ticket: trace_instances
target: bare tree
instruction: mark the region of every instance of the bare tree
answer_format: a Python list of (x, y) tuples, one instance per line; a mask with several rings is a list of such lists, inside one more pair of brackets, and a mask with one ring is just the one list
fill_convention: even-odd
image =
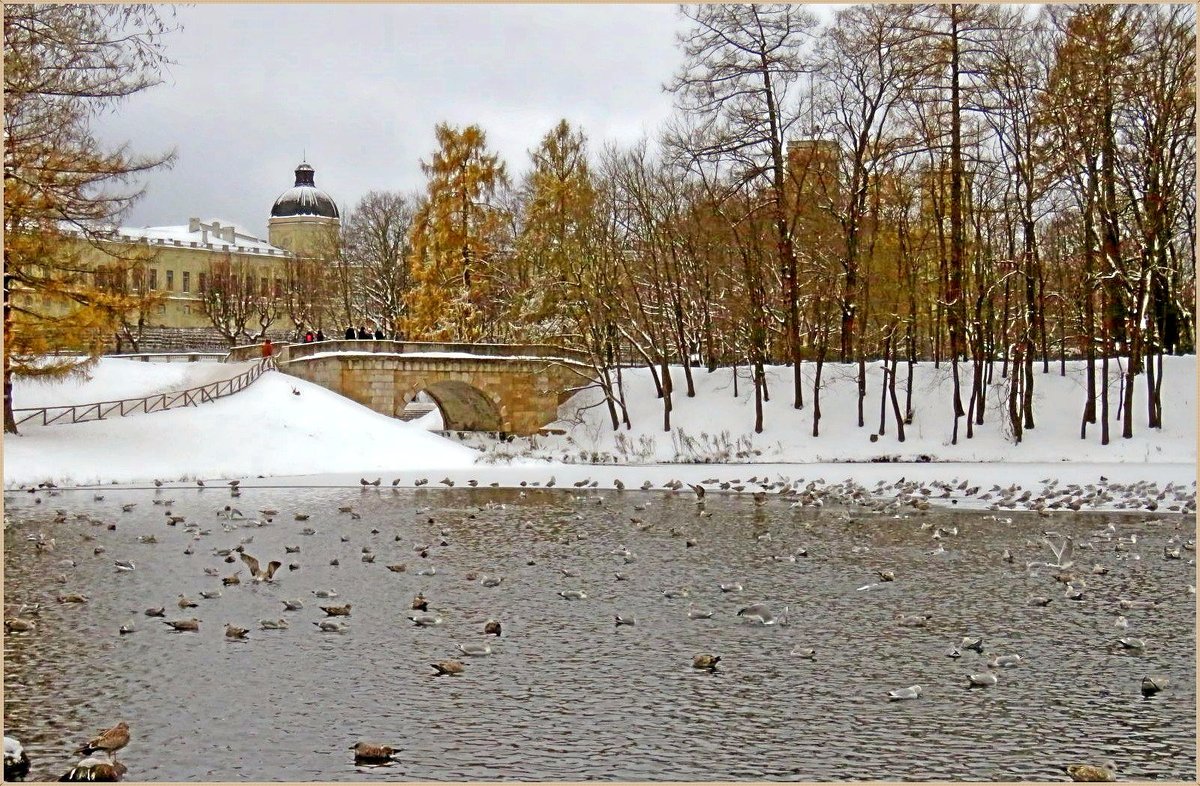
[(389, 335), (397, 335), (402, 319), (407, 315), (407, 297), (411, 284), (409, 261), (410, 248), (409, 239), (414, 217), (420, 196), (400, 193), (372, 191), (363, 197), (348, 217), (344, 229), (344, 255), (348, 265), (358, 273), (362, 296), (362, 305), (369, 319), (377, 324)]
[(693, 26), (679, 37), (686, 62), (667, 88), (676, 95), (677, 106), (697, 122), (693, 136), (676, 143), (692, 151), (695, 157), (727, 161), (731, 175), (754, 188), (765, 200), (774, 226), (778, 269), (783, 284), (786, 348), (793, 367), (793, 407), (802, 406), (801, 352), (797, 255), (786, 206), (786, 139), (799, 115), (799, 104), (792, 92), (800, 76), (811, 69), (804, 55), (817, 19), (801, 5), (686, 5), (680, 9)]

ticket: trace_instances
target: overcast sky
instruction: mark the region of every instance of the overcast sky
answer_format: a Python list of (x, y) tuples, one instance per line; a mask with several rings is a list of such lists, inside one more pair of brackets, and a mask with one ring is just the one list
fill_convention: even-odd
[(670, 113), (672, 97), (661, 89), (681, 61), (673, 35), (681, 25), (674, 5), (199, 5), (178, 10), (183, 29), (167, 39), (172, 64), (163, 84), (130, 99), (114, 114), (100, 118), (96, 129), (107, 142), (129, 142), (137, 152), (178, 151), (175, 166), (148, 177), (148, 193), (123, 223), (129, 226), (182, 224), (191, 216), (232, 220), (264, 236), (270, 207), (278, 195), (293, 184), (293, 170), (304, 154), (316, 171), (316, 181), (346, 212), (368, 190), (416, 190), (425, 186), (418, 162), (432, 155), (435, 123), (479, 124), (514, 176), (527, 168), (527, 153), (561, 117), (584, 130), (596, 149), (605, 141), (628, 143), (655, 132)]

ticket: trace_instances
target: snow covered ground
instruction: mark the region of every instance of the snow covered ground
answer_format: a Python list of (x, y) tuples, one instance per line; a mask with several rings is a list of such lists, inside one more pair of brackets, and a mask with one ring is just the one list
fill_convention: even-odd
[[(879, 427), (882, 375), (878, 366), (869, 366), (863, 428), (857, 428), (857, 369), (851, 365), (825, 364), (822, 377), (820, 437), (812, 437), (812, 364), (804, 364), (804, 409), (792, 408), (792, 369), (774, 366), (767, 371), (771, 400), (764, 404), (764, 432), (755, 435), (752, 387), (748, 378), (738, 380), (738, 398), (733, 398), (732, 370), (693, 369), (697, 396), (688, 399), (681, 368), (673, 368), (674, 391), (671, 435), (663, 432), (662, 405), (646, 368), (627, 371), (624, 378), (632, 430), (612, 432), (604, 406), (586, 407), (601, 400), (598, 390), (581, 393), (559, 411), (564, 420), (552, 425), (567, 430), (566, 440), (541, 441), (548, 448), (613, 457), (624, 462), (732, 460), (791, 462), (858, 462), (884, 459), (897, 461), (1194, 463), (1196, 455), (1196, 357), (1166, 358), (1162, 395), (1164, 429), (1146, 429), (1145, 377), (1139, 377), (1134, 406), (1134, 438), (1120, 439), (1120, 423), (1115, 418), (1119, 384), (1114, 363), (1109, 399), (1114, 417), (1110, 427), (1110, 445), (1101, 446), (1099, 425), (1089, 426), (1086, 442), (1079, 439), (1085, 380), (1083, 364), (1067, 364), (1067, 376), (1060, 376), (1054, 363), (1049, 374), (1035, 374), (1035, 428), (1026, 432), (1019, 447), (1008, 434), (1005, 401), (1007, 383), (997, 371), (986, 399), (985, 422), (967, 439), (965, 417), (960, 420), (958, 444), (952, 446), (951, 383), (949, 366), (918, 365), (914, 379), (913, 422), (906, 427), (904, 443), (899, 442), (889, 402), (885, 434), (871, 442)], [(897, 390), (900, 406), (904, 408), (904, 370), (901, 366)], [(962, 366), (964, 406), (969, 385), (968, 366)]]
[[(158, 480), (190, 484), (193, 479), (247, 478), (246, 484), (357, 484), (361, 476), (407, 487), (419, 478), (511, 486), (554, 479), (561, 485), (588, 480), (610, 488), (617, 478), (632, 486), (670, 481), (744, 481), (752, 476), (837, 483), (850, 478), (864, 485), (901, 479), (1037, 488), (1042, 481), (1089, 484), (1104, 476), (1112, 483), (1195, 484), (1196, 358), (1167, 358), (1163, 393), (1165, 429), (1155, 433), (1146, 428), (1144, 390), (1137, 388), (1134, 439), (1122, 440), (1115, 422), (1110, 446), (1099, 445), (1099, 429), (1091, 426), (1087, 442), (1078, 439), (1082, 370), (1073, 366), (1066, 377), (1037, 374), (1037, 426), (1014, 446), (1002, 427), (999, 387), (989, 393), (987, 421), (969, 441), (962, 421), (959, 445), (950, 445), (948, 369), (921, 368), (915, 381), (914, 418), (904, 443), (897, 442), (890, 412), (886, 435), (871, 443), (879, 421), (878, 370), (871, 369), (864, 429), (857, 428), (852, 368), (826, 365), (820, 438), (811, 438), (811, 386), (806, 389), (806, 407), (798, 412), (789, 406), (790, 369), (770, 369), (771, 400), (766, 406), (764, 433), (753, 434), (753, 400), (747, 379), (739, 382), (739, 398), (732, 397), (731, 371), (697, 372), (697, 397), (688, 400), (678, 368), (672, 433), (662, 432), (661, 403), (644, 368), (625, 372), (632, 431), (611, 432), (604, 407), (592, 407), (594, 392), (583, 392), (560, 408), (560, 435), (503, 443), (479, 439), (480, 451), (428, 432), (439, 425), (437, 412), (409, 424), (376, 413), (320, 387), (272, 371), (242, 393), (200, 407), (72, 425), (26, 426), (4, 442), (4, 478), (7, 486), (52, 481), (61, 486)], [(87, 382), (36, 383), (18, 380), (13, 393), (17, 408), (103, 401), (185, 388), (238, 374), (243, 365), (204, 363), (166, 364), (104, 358)]]

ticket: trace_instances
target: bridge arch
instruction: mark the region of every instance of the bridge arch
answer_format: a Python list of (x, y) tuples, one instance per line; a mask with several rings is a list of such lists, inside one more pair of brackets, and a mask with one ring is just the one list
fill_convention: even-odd
[(443, 429), (449, 431), (491, 431), (496, 432), (504, 430), (502, 408), (497, 401), (479, 388), (464, 381), (452, 379), (442, 379), (419, 384), (410, 390), (399, 403), (397, 415), (422, 391), (428, 394), (442, 411)]

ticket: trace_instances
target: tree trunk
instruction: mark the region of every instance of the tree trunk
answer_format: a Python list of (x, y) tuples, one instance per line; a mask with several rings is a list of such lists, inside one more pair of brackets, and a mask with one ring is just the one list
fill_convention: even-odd
[(902, 415), (897, 396), (895, 387), (898, 364), (898, 356), (893, 347), (890, 370), (888, 377), (888, 382), (889, 396), (891, 400), (894, 416), (896, 423), (898, 441), (902, 443), (905, 441), (905, 423), (907, 419)]
[(8, 275), (4, 275), (3, 308), (3, 335), (4, 339), (3, 366), (4, 412), (4, 434), (18, 434), (13, 411), (12, 382), (12, 371), (9, 358), (9, 351), (11, 346), (12, 324), (12, 318), (10, 298), (13, 279)]
[(813, 417), (812, 436), (815, 438), (819, 436), (819, 422), (821, 418), (820, 395), (820, 388), (822, 372), (825, 354), (824, 341), (817, 351), (813, 384)]

